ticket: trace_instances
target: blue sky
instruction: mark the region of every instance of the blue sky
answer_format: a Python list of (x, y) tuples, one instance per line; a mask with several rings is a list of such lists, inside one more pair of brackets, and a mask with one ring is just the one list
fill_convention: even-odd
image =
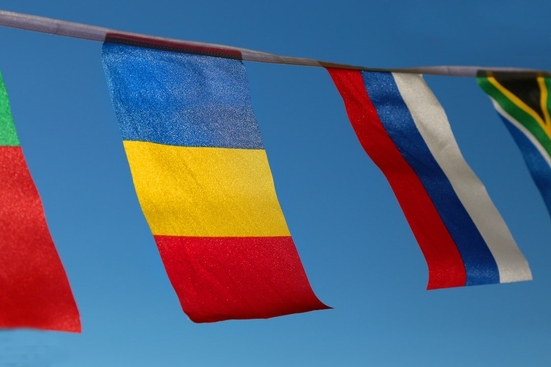
[[(473, 78), (429, 77), (425, 78), (445, 109), (466, 161), (481, 178), (531, 266), (534, 282), (426, 291), (427, 266), (385, 178), (362, 150), (348, 122), (341, 98), (324, 69), (264, 64), (246, 63), (253, 103), (273, 172), (278, 196), (313, 289), (321, 300), (335, 309), (264, 320), (234, 321), (200, 325), (192, 323), (182, 311), (163, 268), (152, 237), (138, 205), (102, 69), (99, 43), (0, 27), (0, 66), (11, 100), (13, 116), (27, 160), (43, 201), (49, 226), (71, 283), (83, 321), (82, 335), (22, 330), (0, 332), (0, 363), (18, 366), (410, 366), (550, 365), (551, 330), (551, 220), (513, 140)], [(548, 2), (478, 1), (255, 1), (182, 1), (62, 0), (3, 0), (1, 9), (161, 36), (231, 45), (280, 54), (375, 67), (405, 67), (448, 64), (523, 67), (549, 69), (551, 50), (544, 37), (550, 33)]]

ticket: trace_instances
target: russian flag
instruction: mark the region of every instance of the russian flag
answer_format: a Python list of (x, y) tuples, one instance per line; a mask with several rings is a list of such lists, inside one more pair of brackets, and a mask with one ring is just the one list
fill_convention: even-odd
[(310, 286), (278, 201), (266, 153), (252, 108), (247, 76), (242, 61), (233, 58), (206, 56), (216, 54), (216, 50), (195, 50), (198, 54), (185, 53), (163, 45), (129, 46), (129, 40), (109, 38), (103, 47), (103, 62), (111, 95), (138, 198), (157, 245), (168, 275), (186, 314), (195, 322), (211, 322), (232, 319), (264, 318), (328, 308), (318, 300)]
[(485, 188), (463, 158), (452, 133), (446, 114), (434, 95), (420, 75), (363, 71), (327, 68), (343, 99), (351, 123), (363, 148), (387, 178), (424, 255), (428, 266), (429, 274), (428, 289), (532, 280), (529, 267), (501, 216), (492, 202)]

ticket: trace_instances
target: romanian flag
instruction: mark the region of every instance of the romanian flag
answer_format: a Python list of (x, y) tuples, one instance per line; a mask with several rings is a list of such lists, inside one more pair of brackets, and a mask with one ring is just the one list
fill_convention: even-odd
[(79, 313), (65, 272), (48, 229), (41, 201), (27, 166), (13, 122), (6, 88), (0, 74), (0, 328), (28, 328), (74, 332), (81, 332), (81, 327)]
[(185, 313), (195, 322), (212, 322), (230, 319), (264, 318), (328, 308), (314, 294), (309, 283), (287, 226), (277, 198), (269, 165), (252, 107), (246, 72), (239, 53), (202, 48), (183, 51), (165, 43), (144, 43), (140, 40), (124, 38), (110, 35), (103, 47), (103, 64), (138, 198), (157, 245), (168, 275)]
[(551, 86), (551, 78), (539, 75), (527, 76), (519, 76), (515, 74), (499, 73), (490, 73), (482, 73), (477, 79), (478, 84), (488, 95), (492, 101), (494, 106), (519, 147), (533, 179), (541, 194), (550, 213), (551, 213), (551, 134), (550, 101), (549, 90)]
[(464, 160), (458, 147), (443, 109), (420, 75), (362, 71), (327, 68), (344, 101), (349, 118), (360, 142), (367, 153), (387, 178), (426, 259), (429, 271), (428, 289), (531, 280), (531, 272), (502, 218), (489, 197), (485, 188)]

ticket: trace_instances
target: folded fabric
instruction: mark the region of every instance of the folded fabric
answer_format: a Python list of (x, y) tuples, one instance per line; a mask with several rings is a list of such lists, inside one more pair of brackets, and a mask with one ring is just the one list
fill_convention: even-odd
[(420, 75), (382, 72), (372, 72), (329, 68), (328, 70), (344, 101), (349, 118), (360, 142), (367, 153), (387, 178), (426, 259), (429, 270), (428, 289), (520, 281), (532, 279), (530, 269), (501, 216), (490, 199), (483, 185), (464, 160), (454, 138), (444, 110)]
[[(252, 107), (244, 65), (240, 60), (184, 53), (159, 44), (139, 44), (133, 41), (111, 37), (103, 45), (103, 64), (138, 198), (157, 245), (168, 275), (186, 314), (195, 322), (211, 322), (232, 319), (264, 318), (328, 308), (313, 294), (278, 202), (270, 169)], [(122, 45), (118, 43), (131, 43), (138, 46)], [(208, 55), (215, 55), (215, 50), (209, 50)]]
[(74, 332), (81, 332), (81, 327), (79, 313), (64, 269), (47, 226), (41, 201), (27, 166), (13, 122), (6, 88), (0, 74), (0, 328), (28, 328)]

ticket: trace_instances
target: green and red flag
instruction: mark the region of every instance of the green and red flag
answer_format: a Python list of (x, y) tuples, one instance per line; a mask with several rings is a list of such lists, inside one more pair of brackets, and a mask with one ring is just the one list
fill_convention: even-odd
[(6, 89), (0, 74), (0, 328), (30, 328), (48, 330), (80, 332), (81, 328), (79, 313), (64, 269), (50, 234), (45, 218), (42, 203), (27, 166), (13, 121)]

